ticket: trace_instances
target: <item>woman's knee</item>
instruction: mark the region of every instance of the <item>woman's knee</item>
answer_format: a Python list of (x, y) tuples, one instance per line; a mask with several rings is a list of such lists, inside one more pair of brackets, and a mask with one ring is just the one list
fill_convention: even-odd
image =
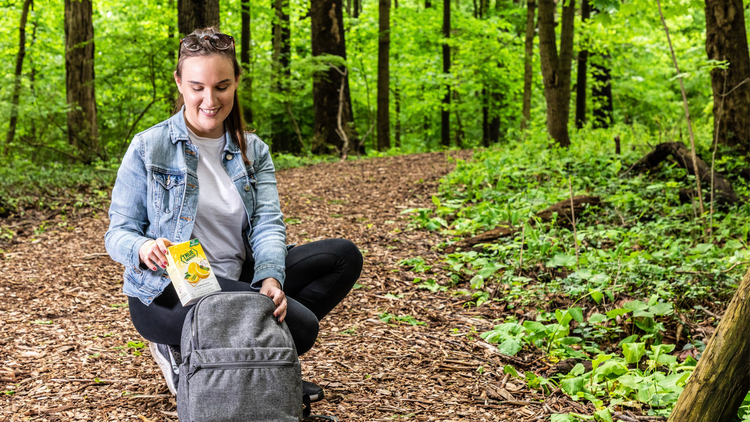
[(363, 257), (361, 252), (355, 244), (349, 240), (341, 238), (329, 239), (332, 243), (332, 248), (337, 256), (339, 256), (345, 263), (349, 270), (356, 272), (357, 278), (361, 272), (363, 264)]

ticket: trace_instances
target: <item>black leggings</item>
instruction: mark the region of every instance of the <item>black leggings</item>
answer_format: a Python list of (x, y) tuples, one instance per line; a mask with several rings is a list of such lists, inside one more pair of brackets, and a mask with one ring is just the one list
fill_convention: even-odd
[[(342, 239), (327, 239), (306, 244), (292, 248), (286, 257), (286, 278), (283, 289), (287, 297), (288, 305), (286, 321), (299, 354), (303, 354), (313, 347), (319, 331), (319, 320), (329, 313), (348, 293), (360, 275), (364, 260), (359, 250), (352, 242)], [(129, 297), (129, 308), (132, 321), (136, 329), (142, 337), (151, 342), (174, 345), (180, 345), (182, 327), (187, 313), (192, 306), (183, 307), (171, 282), (161, 295), (156, 298), (149, 306), (144, 305), (138, 298)], [(258, 291), (249, 287), (253, 276), (252, 261), (247, 261), (239, 281), (217, 277), (223, 291)]]

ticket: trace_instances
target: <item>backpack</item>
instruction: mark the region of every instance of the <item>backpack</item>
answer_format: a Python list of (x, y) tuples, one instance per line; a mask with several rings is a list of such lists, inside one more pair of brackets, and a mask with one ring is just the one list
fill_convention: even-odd
[(285, 322), (279, 323), (273, 315), (276, 306), (268, 296), (252, 292), (220, 292), (205, 296), (189, 311), (184, 323), (181, 339), (182, 361), (179, 367), (179, 379), (177, 397), (177, 409), (180, 422), (299, 422), (303, 416), (303, 402), (301, 368), (293, 340)]

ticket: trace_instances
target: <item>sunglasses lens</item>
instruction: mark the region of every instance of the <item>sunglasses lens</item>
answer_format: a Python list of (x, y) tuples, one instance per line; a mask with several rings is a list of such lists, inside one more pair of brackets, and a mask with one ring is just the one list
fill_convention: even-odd
[(212, 45), (219, 50), (223, 50), (227, 49), (232, 46), (233, 41), (232, 37), (225, 34), (221, 34), (214, 36)]
[(182, 39), (182, 44), (186, 50), (192, 51), (193, 52), (197, 51), (201, 49), (201, 44), (199, 38), (195, 36), (189, 36)]

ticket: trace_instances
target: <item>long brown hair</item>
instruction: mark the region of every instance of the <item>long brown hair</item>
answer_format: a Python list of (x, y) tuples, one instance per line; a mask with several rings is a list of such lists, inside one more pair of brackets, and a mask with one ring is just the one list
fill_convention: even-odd
[[(177, 76), (181, 78), (181, 72), (184, 61), (190, 57), (200, 56), (219, 55), (230, 59), (233, 65), (235, 78), (239, 78), (243, 70), (237, 60), (234, 45), (231, 49), (221, 50), (217, 49), (212, 45), (210, 41), (203, 39), (204, 36), (221, 34), (219, 31), (212, 27), (197, 29), (188, 36), (197, 36), (200, 40), (201, 48), (195, 51), (190, 51), (181, 44), (179, 58), (175, 72)], [(237, 143), (241, 151), (243, 160), (245, 164), (250, 165), (246, 152), (247, 147), (245, 139), (246, 127), (237, 91), (235, 88), (233, 107), (224, 122), (225, 126), (233, 140)], [(180, 93), (175, 103), (173, 114), (178, 113), (184, 104), (184, 99), (181, 93)]]

